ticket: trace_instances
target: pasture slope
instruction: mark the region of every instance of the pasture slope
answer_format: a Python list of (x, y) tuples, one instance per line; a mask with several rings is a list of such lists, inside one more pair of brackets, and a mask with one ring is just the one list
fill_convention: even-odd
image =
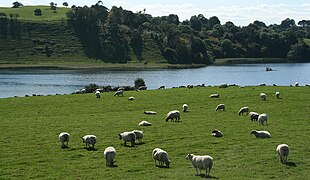
[[(113, 93), (103, 93), (100, 99), (93, 94), (10, 98), (0, 99), (1, 143), (0, 166), (0, 179), (60, 179), (64, 178), (71, 179), (200, 179), (205, 176), (195, 176), (195, 171), (185, 157), (189, 153), (200, 155), (211, 155), (214, 159), (214, 165), (211, 171), (212, 178), (227, 179), (310, 179), (310, 148), (309, 140), (310, 124), (309, 113), (310, 91), (309, 87), (259, 87), (231, 87), (223, 89), (216, 87), (204, 87), (189, 89), (183, 88), (125, 92), (123, 97), (113, 97)], [(144, 144), (133, 147), (125, 147), (116, 134), (126, 131), (130, 131), (135, 129), (141, 130), (145, 133)], [(243, 106), (249, 106), (251, 111), (269, 114), (267, 125), (259, 126), (257, 122), (251, 122), (248, 116), (238, 116), (238, 109)], [(155, 167), (151, 153), (154, 147), (159, 147), (167, 151), (172, 162), (170, 168)], [(284, 142), (290, 146), (289, 164), (285, 165), (280, 163), (275, 153), (276, 146)], [(190, 112), (185, 113), (181, 112), (181, 122), (165, 122), (165, 115), (170, 110), (181, 109), (183, 103), (188, 103)], [(102, 153), (107, 146), (113, 146), (116, 150), (116, 168), (107, 168)], [(80, 137), (86, 134), (93, 134), (97, 136), (96, 150), (85, 150)], [(65, 131), (71, 134), (69, 148), (61, 149), (58, 137), (59, 133)], [(250, 133), (252, 129), (269, 131), (273, 136), (269, 139), (256, 139)], [(216, 128), (220, 130), (225, 134), (222, 138), (211, 137), (210, 132)], [(226, 106), (226, 111), (216, 112), (214, 107), (223, 102)], [(147, 120), (154, 125), (147, 127), (139, 127), (138, 123), (143, 120)], [(158, 115), (148, 116), (143, 114), (144, 109), (156, 111)], [(259, 95), (262, 91), (268, 95), (267, 101), (260, 100)], [(211, 93), (219, 93), (221, 97), (217, 99), (208, 98)], [(282, 99), (275, 99), (274, 94), (277, 90), (282, 94)], [(129, 96), (133, 96), (137, 99), (133, 101), (126, 100)]]

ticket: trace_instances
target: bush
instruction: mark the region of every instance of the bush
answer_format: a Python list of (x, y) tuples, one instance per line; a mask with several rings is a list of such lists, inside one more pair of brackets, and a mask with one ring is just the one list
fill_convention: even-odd
[(90, 83), (89, 85), (85, 87), (87, 93), (91, 93), (95, 91), (95, 90), (99, 88), (99, 86), (98, 85), (94, 83)]
[(136, 78), (134, 82), (135, 86), (136, 90), (137, 89), (142, 86), (146, 86), (145, 83), (145, 81), (141, 78)]

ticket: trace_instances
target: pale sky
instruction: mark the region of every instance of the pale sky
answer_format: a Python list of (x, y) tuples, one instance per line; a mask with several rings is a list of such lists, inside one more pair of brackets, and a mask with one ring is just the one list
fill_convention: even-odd
[[(161, 16), (167, 16), (170, 14), (177, 14), (180, 20), (190, 19), (191, 16), (202, 14), (207, 18), (213, 16), (217, 16), (223, 24), (229, 20), (238, 26), (245, 26), (257, 20), (265, 22), (266, 25), (275, 24), (280, 24), (282, 20), (289, 18), (294, 19), (296, 23), (301, 20), (310, 20), (310, 0), (234, 0), (236, 1), (228, 0), (170, 0), (172, 1), (164, 0), (110, 0), (108, 1), (102, 0), (104, 6), (110, 9), (113, 6), (120, 6), (124, 9), (136, 12), (146, 9), (146, 13), (150, 14), (154, 17)], [(52, 2), (56, 3), (60, 6), (62, 6), (63, 2), (68, 2), (70, 8), (72, 5), (83, 6), (85, 5), (90, 6), (99, 1), (93, 0), (21, 0), (17, 1), (25, 5), (48, 5)], [(6, 0), (0, 0), (0, 7), (11, 7), (14, 0), (10, 1)]]

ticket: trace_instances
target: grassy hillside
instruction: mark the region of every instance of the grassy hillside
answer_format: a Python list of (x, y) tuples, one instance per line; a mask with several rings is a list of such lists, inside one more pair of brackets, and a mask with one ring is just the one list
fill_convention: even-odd
[[(49, 22), (62, 21), (66, 21), (67, 18), (66, 13), (67, 12), (71, 9), (69, 8), (59, 7), (58, 6), (56, 11), (51, 10), (50, 6), (23, 6), (25, 7), (15, 8), (0, 7), (0, 12), (2, 12), (8, 15), (9, 17), (9, 14), (19, 14), (19, 19), (24, 21), (41, 22), (45, 23)], [(42, 13), (42, 16), (35, 16), (34, 14), (34, 10), (37, 9), (41, 9)]]
[[(199, 155), (211, 155), (214, 159), (214, 165), (210, 175), (214, 178), (232, 179), (310, 179), (309, 122), (309, 103), (310, 99), (308, 87), (247, 87), (243, 88), (233, 87), (222, 89), (215, 87), (204, 87), (206, 88), (153, 90), (125, 92), (125, 97), (113, 97), (112, 93), (103, 93), (100, 99), (95, 98), (94, 94), (14, 98), (0, 99), (1, 139), (0, 172), (0, 179), (24, 179), (37, 178), (59, 179), (63, 178), (78, 179), (201, 179), (195, 175), (195, 171), (185, 157), (187, 153), (193, 153)], [(130, 131), (135, 129), (144, 130), (144, 144), (133, 147), (125, 147), (116, 134), (126, 131)], [(267, 113), (269, 117), (267, 125), (259, 126), (257, 122), (251, 122), (247, 116), (238, 116), (237, 112), (241, 106), (249, 106), (251, 111), (262, 113)], [(151, 154), (154, 147), (159, 147), (167, 151), (172, 162), (171, 168), (163, 168), (155, 167)], [(275, 154), (276, 145), (286, 142), (291, 148), (288, 165), (281, 164)], [(181, 122), (165, 122), (164, 118), (168, 111), (176, 109), (180, 110), (183, 103), (188, 103), (190, 112), (185, 113), (181, 112)], [(116, 159), (117, 167), (111, 168), (106, 167), (102, 153), (107, 146), (114, 146), (117, 152)], [(98, 138), (95, 150), (87, 151), (79, 138), (86, 134), (95, 134)], [(57, 134), (64, 131), (70, 132), (71, 137), (68, 149), (61, 149)], [(268, 130), (273, 136), (269, 139), (257, 139), (249, 134), (252, 129), (261, 130)], [(210, 136), (211, 131), (216, 128), (220, 130), (225, 134), (222, 138), (215, 138)], [(216, 112), (214, 107), (223, 102), (226, 106), (226, 111)], [(146, 120), (154, 124), (149, 127), (139, 127), (138, 122)], [(153, 110), (158, 113), (154, 116), (143, 115), (143, 110)], [(265, 92), (268, 96), (267, 101), (260, 100), (258, 96), (260, 92)], [(222, 96), (218, 99), (208, 98), (211, 93), (218, 93)], [(277, 100), (274, 96), (275, 91), (281, 92), (282, 98)], [(133, 96), (137, 99), (133, 101), (126, 100), (129, 96)]]

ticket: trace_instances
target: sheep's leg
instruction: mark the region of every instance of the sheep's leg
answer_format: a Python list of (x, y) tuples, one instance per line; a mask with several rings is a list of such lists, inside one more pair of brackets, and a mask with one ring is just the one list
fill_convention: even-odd
[(196, 168), (195, 167), (196, 171), (196, 175), (198, 176), (198, 169)]

